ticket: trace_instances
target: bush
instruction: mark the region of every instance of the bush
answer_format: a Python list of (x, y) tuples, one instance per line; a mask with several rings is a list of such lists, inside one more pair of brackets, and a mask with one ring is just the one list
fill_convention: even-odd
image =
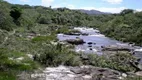
[(48, 36), (38, 36), (32, 39), (32, 42), (45, 42), (50, 41), (57, 40), (57, 39), (55, 35), (50, 35)]
[(74, 66), (79, 66), (81, 63), (82, 65), (80, 57), (73, 51), (71, 51), (65, 47), (61, 45), (60, 46), (58, 45), (59, 46), (49, 45), (45, 47), (46, 48), (42, 50), (44, 51), (39, 51), (42, 53), (38, 55), (34, 55), (36, 56), (34, 57), (36, 61), (37, 61), (46, 66), (57, 66), (61, 65)]
[(129, 72), (137, 70), (130, 64), (130, 61), (134, 61), (132, 62), (136, 61), (136, 58), (130, 54), (128, 53), (118, 53), (109, 57), (104, 56), (100, 56), (92, 54), (88, 55), (89, 59), (88, 57), (89, 61), (89, 63), (94, 66), (100, 67), (113, 69), (123, 72)]
[(51, 18), (46, 16), (41, 16), (38, 21), (38, 23), (43, 24), (51, 24), (52, 22)]
[(69, 30), (69, 28), (67, 27), (61, 27), (55, 32), (58, 33), (67, 33)]

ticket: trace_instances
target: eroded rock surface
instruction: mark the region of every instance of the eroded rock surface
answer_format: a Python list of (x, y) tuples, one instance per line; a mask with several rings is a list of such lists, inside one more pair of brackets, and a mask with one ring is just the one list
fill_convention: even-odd
[[(105, 68), (98, 68), (90, 66), (73, 67), (58, 66), (60, 67), (55, 67), (49, 68), (51, 67), (46, 68), (43, 72), (39, 73), (30, 74), (29, 77), (30, 75), (29, 79), (26, 78), (26, 80), (118, 80), (125, 78), (121, 75), (123, 74), (117, 71)], [(24, 76), (20, 75), (19, 80), (25, 80), (21, 78)]]
[(115, 45), (111, 45), (109, 46), (104, 46), (102, 50), (105, 51), (131, 51), (131, 48), (128, 46), (123, 46)]

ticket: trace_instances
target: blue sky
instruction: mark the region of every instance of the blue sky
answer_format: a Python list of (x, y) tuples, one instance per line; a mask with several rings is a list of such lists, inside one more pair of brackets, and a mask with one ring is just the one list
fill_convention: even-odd
[(22, 4), (37, 5), (47, 6), (52, 6), (53, 8), (62, 7), (66, 7), (72, 9), (84, 9), (91, 10), (93, 9), (98, 10), (103, 12), (107, 12), (118, 13), (124, 9), (134, 9), (138, 11), (142, 11), (142, 0), (5, 0), (11, 3), (18, 4)]

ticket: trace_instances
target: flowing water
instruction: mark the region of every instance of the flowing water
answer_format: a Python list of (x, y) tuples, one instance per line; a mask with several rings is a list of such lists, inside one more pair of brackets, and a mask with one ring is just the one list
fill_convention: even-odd
[[(79, 35), (81, 36), (72, 35), (58, 34), (58, 36), (57, 36), (60, 41), (63, 41), (69, 39), (74, 39), (78, 38), (82, 39), (87, 43), (85, 43), (81, 45), (76, 45), (75, 50), (77, 52), (92, 53), (96, 53), (101, 55), (102, 54), (103, 54), (102, 50), (102, 46), (106, 46), (115, 45), (121, 46), (125, 47), (124, 46), (131, 49), (134, 49), (135, 55), (136, 57), (141, 58), (140, 64), (141, 62), (142, 64), (142, 48), (137, 46), (135, 46), (131, 47), (128, 43), (124, 43), (116, 40), (114, 40), (105, 36), (106, 35), (100, 34), (99, 30), (96, 30), (92, 28), (84, 28), (86, 27), (80, 28), (77, 27), (73, 29), (78, 30), (82, 32), (82, 33), (86, 33), (90, 35), (85, 36), (87, 35)], [(90, 42), (93, 44), (88, 44)]]
[[(58, 34), (58, 38), (61, 42), (62, 41), (69, 39), (76, 39), (77, 37), (84, 40), (86, 43), (85, 43), (81, 45), (77, 45), (75, 48), (76, 51), (78, 52), (93, 53), (95, 52), (99, 54), (102, 54), (101, 49), (102, 51), (102, 46), (117, 45), (127, 45), (129, 44), (125, 44), (119, 41), (110, 39), (110, 38), (104, 36), (106, 35), (100, 34), (99, 30), (96, 30), (92, 28), (87, 28), (83, 27), (85, 28), (75, 28), (73, 29), (78, 30), (82, 32), (82, 33), (86, 33), (90, 35), (83, 35), (75, 36), (77, 35), (72, 35)], [(89, 43), (91, 42), (91, 44), (87, 44)]]

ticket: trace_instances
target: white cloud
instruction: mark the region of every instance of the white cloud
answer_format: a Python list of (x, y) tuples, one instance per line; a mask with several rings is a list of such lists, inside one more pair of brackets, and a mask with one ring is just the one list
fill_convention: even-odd
[(42, 6), (44, 6), (49, 7), (52, 3), (53, 2), (55, 1), (53, 0), (42, 0)]
[(19, 1), (25, 2), (29, 2), (29, 0), (21, 0)]
[(64, 7), (71, 9), (76, 9), (76, 7), (74, 5), (65, 3), (64, 3), (57, 5), (51, 7), (55, 8), (59, 8)]
[(85, 7), (80, 9), (93, 10), (97, 10), (103, 12), (108, 12), (115, 13), (119, 13), (123, 10), (128, 8), (125, 7), (123, 7), (113, 8), (101, 7), (100, 8), (90, 7), (89, 7)]
[(136, 9), (136, 11), (140, 12), (141, 10), (142, 12), (142, 9)]
[(119, 4), (124, 1), (122, 0), (103, 0), (105, 1), (112, 4)]
[[(65, 4), (67, 5), (62, 6), (64, 5), (57, 5), (52, 7), (54, 8), (65, 7), (71, 9), (79, 9), (92, 10), (97, 10), (103, 12), (117, 13), (119, 13), (123, 10), (128, 8), (125, 7), (108, 7), (110, 8), (106, 7), (102, 7), (98, 8), (94, 7), (75, 7), (74, 5), (68, 4), (69, 5)], [(140, 10), (140, 9), (139, 8), (139, 10)]]
[(67, 8), (74, 9), (75, 9), (75, 6), (73, 5), (67, 5)]

